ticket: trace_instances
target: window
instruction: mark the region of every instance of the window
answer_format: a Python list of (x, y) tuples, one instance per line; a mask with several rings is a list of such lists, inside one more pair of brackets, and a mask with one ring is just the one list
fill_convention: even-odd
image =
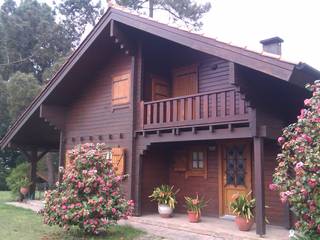
[(191, 147), (189, 151), (189, 163), (188, 172), (187, 170), (185, 174), (186, 178), (187, 178), (191, 176), (201, 176), (205, 178), (207, 178), (207, 149), (205, 146), (201, 147), (202, 146), (194, 147)]
[(130, 89), (130, 75), (129, 73), (125, 73), (127, 74), (115, 75), (112, 78), (112, 105), (120, 105), (129, 103)]
[(204, 167), (204, 152), (200, 151), (193, 151), (192, 154), (192, 168), (195, 169), (203, 169)]

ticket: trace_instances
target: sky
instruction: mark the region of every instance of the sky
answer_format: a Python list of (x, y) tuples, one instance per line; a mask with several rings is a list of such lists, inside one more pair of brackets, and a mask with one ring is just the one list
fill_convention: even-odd
[[(204, 25), (203, 30), (208, 36), (216, 37), (220, 40), (233, 43), (240, 46), (246, 46), (250, 49), (261, 51), (262, 47), (259, 42), (264, 39), (276, 36), (281, 37), (284, 41), (282, 44), (282, 58), (295, 62), (304, 62), (320, 70), (320, 0), (212, 0), (212, 9), (203, 19)], [(201, 0), (197, 2), (205, 2)]]
[[(228, 43), (231, 42), (236, 45), (259, 51), (263, 50), (259, 40), (277, 36), (281, 37), (284, 41), (282, 44), (282, 58), (294, 62), (304, 62), (320, 70), (320, 0), (194, 0), (199, 3), (208, 1), (212, 3), (212, 9), (206, 14), (202, 20), (204, 24), (202, 31), (207, 35)], [(158, 14), (158, 20), (167, 22), (161, 14)], [(41, 0), (51, 5), (53, 0)], [(106, 4), (106, 0), (101, 1)], [(0, 0), (0, 4), (4, 1)], [(63, 0), (55, 0), (58, 2)]]

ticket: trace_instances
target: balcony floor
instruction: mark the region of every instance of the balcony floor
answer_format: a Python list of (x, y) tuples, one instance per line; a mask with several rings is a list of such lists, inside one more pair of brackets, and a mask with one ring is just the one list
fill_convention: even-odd
[(202, 217), (202, 221), (198, 223), (189, 223), (186, 214), (175, 214), (174, 217), (168, 219), (162, 218), (157, 214), (150, 214), (148, 215), (144, 215), (140, 217), (132, 217), (125, 222), (132, 226), (150, 233), (157, 235), (166, 239), (173, 239), (177, 240), (190, 239), (196, 240), (201, 239), (205, 240), (209, 239), (220, 240), (248, 240), (267, 239), (288, 240), (289, 236), (289, 231), (282, 227), (267, 225), (266, 234), (262, 239), (255, 233), (255, 226), (248, 232), (242, 232), (238, 230), (233, 220), (227, 220), (219, 218), (209, 217)]

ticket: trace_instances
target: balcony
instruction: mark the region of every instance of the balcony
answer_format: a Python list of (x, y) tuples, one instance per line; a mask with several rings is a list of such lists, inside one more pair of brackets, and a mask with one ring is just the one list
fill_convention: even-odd
[(205, 125), (216, 124), (214, 125), (233, 123), (241, 123), (249, 121), (248, 102), (244, 100), (243, 96), (233, 88), (232, 88), (221, 91), (215, 91), (180, 97), (179, 97), (147, 102), (141, 102), (141, 119), (142, 129), (145, 130), (179, 127), (198, 125)]

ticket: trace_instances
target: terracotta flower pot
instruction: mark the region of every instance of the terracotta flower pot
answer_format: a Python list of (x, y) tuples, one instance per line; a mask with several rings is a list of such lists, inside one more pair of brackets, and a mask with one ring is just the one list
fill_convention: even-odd
[(161, 217), (166, 218), (170, 218), (172, 215), (173, 211), (174, 210), (167, 205), (161, 204), (159, 204), (158, 207), (158, 211)]
[(194, 223), (196, 223), (200, 221), (200, 215), (201, 217), (200, 213), (189, 211), (188, 210), (188, 214), (189, 222)]
[(243, 218), (245, 217), (237, 216), (235, 220), (236, 223), (240, 231), (249, 231), (251, 228), (254, 222), (254, 219), (253, 218), (249, 219)]
[(20, 192), (23, 196), (27, 195), (27, 194), (29, 191), (29, 187), (20, 187)]

